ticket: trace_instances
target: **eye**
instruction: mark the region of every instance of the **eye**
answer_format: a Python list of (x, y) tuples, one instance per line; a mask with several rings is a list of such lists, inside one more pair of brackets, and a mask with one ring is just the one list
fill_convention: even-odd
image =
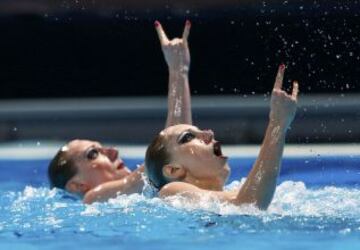
[(179, 144), (184, 144), (190, 141), (195, 138), (195, 135), (194, 134), (190, 132), (185, 132), (187, 133), (182, 134), (179, 140)]
[(95, 148), (93, 148), (89, 150), (88, 151), (86, 155), (86, 158), (90, 160), (93, 160), (97, 158), (99, 154), (99, 150)]

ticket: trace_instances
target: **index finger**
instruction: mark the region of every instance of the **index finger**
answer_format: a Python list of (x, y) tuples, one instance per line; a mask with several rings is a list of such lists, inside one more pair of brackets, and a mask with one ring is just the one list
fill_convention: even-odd
[(294, 81), (293, 84), (292, 97), (295, 101), (296, 100), (298, 95), (299, 89), (299, 85), (297, 81)]
[(190, 31), (191, 26), (191, 22), (188, 20), (186, 20), (186, 21), (182, 37), (184, 41), (187, 41)]
[(284, 73), (285, 69), (285, 65), (283, 64), (281, 64), (278, 69), (278, 70), (274, 86), (274, 89), (280, 89), (282, 88)]
[(158, 34), (158, 35), (161, 45), (163, 45), (169, 42), (168, 38), (162, 27), (161, 23), (159, 21), (155, 21), (154, 26), (155, 24), (155, 28)]

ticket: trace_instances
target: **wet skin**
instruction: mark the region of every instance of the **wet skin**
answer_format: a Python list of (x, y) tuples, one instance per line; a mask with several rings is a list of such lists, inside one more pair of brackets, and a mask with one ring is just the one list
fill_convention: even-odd
[(73, 181), (77, 181), (85, 185), (82, 191), (84, 194), (89, 190), (94, 188), (99, 185), (107, 182), (121, 179), (129, 175), (131, 172), (125, 165), (123, 161), (119, 156), (118, 150), (110, 147), (103, 147), (99, 142), (86, 140), (73, 140), (66, 145), (63, 149), (67, 150), (68, 157), (74, 159), (78, 172), (72, 179)]
[[(226, 157), (222, 156), (220, 147), (213, 138), (213, 133), (207, 130), (202, 131), (195, 127), (187, 125), (179, 125), (167, 128), (161, 132), (165, 139), (164, 143), (170, 155), (171, 162), (162, 168), (163, 175), (167, 179), (169, 183), (162, 187), (159, 193), (160, 198), (175, 195), (183, 195), (193, 201), (198, 202), (200, 197), (204, 197), (204, 195), (209, 195), (224, 201), (230, 202), (236, 205), (249, 204), (253, 204), (261, 209), (267, 209), (273, 197), (276, 187), (277, 178), (279, 174), (285, 142), (286, 133), (296, 113), (297, 99), (299, 88), (298, 83), (294, 81), (292, 92), (288, 94), (282, 88), (285, 65), (281, 64), (279, 67), (271, 97), (270, 106), (269, 122), (265, 134), (263, 142), (261, 146), (259, 154), (245, 182), (236, 193), (231, 193), (221, 190), (228, 174), (227, 169)], [(214, 173), (218, 174), (220, 178), (216, 179)], [(211, 187), (211, 182), (215, 183)]]
[(222, 155), (220, 145), (214, 138), (214, 133), (210, 130), (201, 130), (194, 126), (183, 124), (172, 126), (160, 132), (165, 136), (168, 150), (171, 156), (171, 165), (183, 168), (184, 172), (183, 181), (195, 184), (196, 186), (212, 190), (222, 190), (223, 187), (230, 173), (230, 168), (227, 163), (227, 157)]

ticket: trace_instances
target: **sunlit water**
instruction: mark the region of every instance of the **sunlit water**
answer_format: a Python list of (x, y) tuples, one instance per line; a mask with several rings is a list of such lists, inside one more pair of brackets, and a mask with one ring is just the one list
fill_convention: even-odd
[[(201, 202), (194, 204), (177, 197), (163, 201), (157, 198), (146, 198), (141, 195), (120, 196), (105, 203), (98, 203), (91, 205), (85, 205), (57, 190), (50, 190), (44, 186), (36, 188), (28, 186), (22, 191), (0, 191), (0, 246), (2, 250), (11, 247), (18, 249), (34, 249), (43, 248), (64, 249), (64, 247), (81, 247), (91, 249), (102, 247), (118, 249), (181, 249), (185, 248), (198, 249), (262, 249), (266, 248), (277, 249), (291, 249), (295, 246), (299, 249), (321, 248), (332, 249), (360, 249), (360, 188), (326, 186), (318, 188), (309, 188), (302, 182), (285, 181), (278, 186), (273, 202), (266, 213), (250, 206), (239, 207), (210, 200), (205, 197)], [(233, 182), (229, 188), (237, 187), (239, 182)]]
[[(237, 207), (233, 205), (222, 203), (203, 197), (201, 202), (192, 203), (179, 197), (163, 200), (145, 197), (141, 195), (120, 196), (105, 203), (98, 203), (91, 205), (85, 205), (79, 200), (59, 190), (49, 190), (46, 178), (47, 159), (33, 160), (0, 160), (0, 249), (32, 250), (37, 249), (155, 249), (304, 249), (360, 249), (360, 156), (351, 154), (340, 156), (328, 156), (317, 154), (304, 157), (284, 157), (279, 182), (273, 201), (267, 211), (262, 211), (250, 206)], [(232, 169), (230, 189), (239, 187), (253, 164), (255, 157), (231, 157), (229, 163)], [(135, 166), (144, 159), (138, 158), (124, 159), (128, 166)]]

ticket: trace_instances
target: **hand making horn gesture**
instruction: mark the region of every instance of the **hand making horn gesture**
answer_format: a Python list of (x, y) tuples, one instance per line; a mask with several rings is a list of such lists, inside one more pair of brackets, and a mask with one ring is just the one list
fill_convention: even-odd
[(165, 59), (170, 70), (185, 71), (186, 73), (189, 69), (190, 63), (190, 56), (188, 44), (188, 38), (190, 31), (191, 25), (190, 21), (186, 21), (185, 26), (183, 33), (182, 38), (176, 38), (169, 40), (161, 25), (159, 21), (155, 21), (155, 27), (158, 34), (162, 49), (163, 53), (164, 53)]
[(289, 127), (295, 115), (296, 111), (297, 102), (297, 98), (299, 90), (298, 82), (296, 81), (293, 82), (293, 87), (291, 95), (282, 90), (283, 78), (284, 77), (285, 65), (281, 64), (279, 67), (276, 78), (271, 98), (271, 103), (270, 122), (273, 122), (281, 126), (285, 129)]

